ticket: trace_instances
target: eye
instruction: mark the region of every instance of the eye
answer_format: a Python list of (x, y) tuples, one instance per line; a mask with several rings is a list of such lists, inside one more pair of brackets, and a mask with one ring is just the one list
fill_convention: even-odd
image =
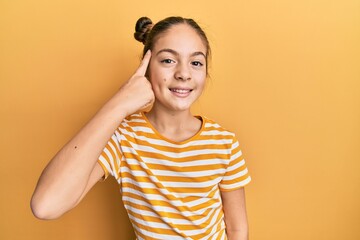
[(161, 63), (170, 64), (170, 63), (174, 63), (174, 61), (170, 59), (165, 59), (161, 61)]
[(191, 64), (197, 67), (199, 67), (204, 66), (202, 65), (204, 64), (199, 61), (193, 61)]

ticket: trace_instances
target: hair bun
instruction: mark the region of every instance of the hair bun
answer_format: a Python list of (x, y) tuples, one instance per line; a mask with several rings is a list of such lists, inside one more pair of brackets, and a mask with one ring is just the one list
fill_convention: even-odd
[(151, 29), (153, 24), (152, 23), (151, 19), (150, 19), (147, 17), (142, 17), (138, 19), (135, 26), (135, 30), (134, 37), (136, 40), (145, 44), (146, 39), (148, 34)]

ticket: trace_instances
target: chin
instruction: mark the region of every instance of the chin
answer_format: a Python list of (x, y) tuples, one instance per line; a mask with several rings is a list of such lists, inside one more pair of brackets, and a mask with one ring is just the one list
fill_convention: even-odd
[(156, 100), (155, 105), (157, 104), (162, 105), (162, 107), (169, 110), (169, 111), (180, 112), (185, 111), (189, 111), (192, 105), (196, 100), (197, 98), (194, 96), (192, 96), (188, 98), (174, 98), (172, 97), (160, 99), (158, 97)]
[(190, 110), (190, 109), (192, 105), (192, 103), (185, 103), (181, 104), (177, 103), (179, 104), (174, 104), (170, 106), (169, 105), (169, 109), (171, 109), (173, 111), (186, 111)]

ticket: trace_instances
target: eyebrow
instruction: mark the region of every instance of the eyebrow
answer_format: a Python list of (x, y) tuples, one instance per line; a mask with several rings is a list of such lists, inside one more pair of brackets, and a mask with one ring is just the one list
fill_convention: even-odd
[[(163, 52), (167, 52), (177, 56), (181, 55), (179, 53), (172, 49), (166, 48), (159, 50), (156, 55), (158, 55)], [(198, 52), (195, 52), (190, 55), (191, 57), (201, 55), (206, 59), (206, 55), (202, 52), (200, 51), (196, 51)]]

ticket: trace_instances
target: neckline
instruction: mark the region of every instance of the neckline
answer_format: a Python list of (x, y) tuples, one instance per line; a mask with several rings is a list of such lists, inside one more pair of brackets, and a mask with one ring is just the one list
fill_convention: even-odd
[(201, 126), (199, 130), (191, 137), (185, 140), (179, 142), (177, 141), (172, 140), (162, 135), (151, 123), (145, 114), (145, 112), (141, 111), (140, 113), (141, 115), (145, 120), (147, 124), (154, 132), (158, 137), (168, 142), (173, 144), (180, 145), (187, 143), (196, 139), (201, 133), (205, 127), (205, 118), (199, 115), (194, 115), (194, 117), (198, 118), (201, 122)]

